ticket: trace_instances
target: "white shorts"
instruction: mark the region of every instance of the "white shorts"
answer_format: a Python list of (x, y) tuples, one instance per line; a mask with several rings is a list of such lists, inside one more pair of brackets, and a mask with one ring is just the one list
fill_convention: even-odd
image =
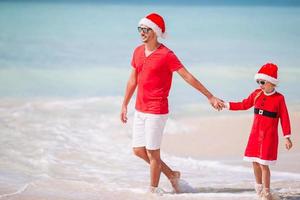
[(133, 133), (132, 146), (135, 147), (146, 147), (146, 149), (151, 150), (155, 150), (160, 149), (162, 138), (163, 133), (166, 122), (168, 118), (168, 114), (154, 114), (144, 113), (137, 111), (135, 111), (133, 125)]

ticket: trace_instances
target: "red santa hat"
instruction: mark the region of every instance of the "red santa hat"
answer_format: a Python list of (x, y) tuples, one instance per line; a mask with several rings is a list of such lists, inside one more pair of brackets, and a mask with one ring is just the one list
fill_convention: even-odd
[(150, 28), (156, 33), (157, 37), (165, 38), (166, 36), (166, 31), (164, 19), (158, 14), (156, 13), (152, 13), (143, 18), (139, 21), (139, 25), (144, 25)]
[(264, 65), (263, 65), (255, 76), (255, 80), (256, 80), (260, 79), (265, 80), (275, 85), (277, 85), (279, 82), (277, 76), (278, 69), (277, 65), (276, 65), (272, 63), (268, 63)]

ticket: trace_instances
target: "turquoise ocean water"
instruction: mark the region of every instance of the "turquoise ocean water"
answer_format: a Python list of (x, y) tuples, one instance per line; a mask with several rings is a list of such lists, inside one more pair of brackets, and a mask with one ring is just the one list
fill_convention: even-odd
[[(139, 36), (136, 29), (139, 19), (150, 12), (158, 12), (164, 16), (167, 24), (168, 39), (162, 41), (177, 54), (187, 68), (197, 76), (216, 95), (226, 99), (245, 97), (256, 86), (252, 78), (261, 65), (267, 62), (273, 62), (279, 64), (281, 84), (279, 90), (286, 94), (291, 102), (299, 102), (300, 90), (295, 87), (300, 73), (299, 49), (300, 39), (300, 8), (287, 6), (229, 6), (175, 5), (150, 5), (146, 6), (134, 4), (73, 3), (69, 2), (53, 3), (47, 1), (43, 3), (33, 2), (13, 2), (0, 2), (0, 97), (69, 97), (122, 96), (130, 69), (130, 62), (133, 49), (140, 44)], [(177, 103), (192, 103), (205, 100), (175, 76), (174, 87), (171, 93), (171, 100)], [(188, 101), (186, 95), (190, 97)]]
[[(260, 66), (267, 62), (273, 62), (279, 65), (280, 84), (278, 91), (284, 93), (291, 111), (299, 111), (300, 95), (299, 85), (300, 69), (300, 7), (284, 6), (260, 6), (167, 4), (149, 5), (89, 2), (55, 1), (0, 1), (0, 200), (23, 193), (48, 195), (53, 193), (68, 197), (72, 196), (78, 199), (102, 199), (101, 195), (114, 191), (117, 195), (124, 191), (134, 195), (141, 194), (148, 184), (148, 172), (145, 164), (133, 156), (130, 149), (133, 106), (131, 104), (129, 114), (130, 120), (128, 126), (122, 126), (118, 117), (126, 82), (131, 69), (130, 62), (133, 50), (140, 42), (137, 26), (139, 19), (150, 12), (157, 12), (164, 16), (167, 24), (168, 39), (161, 41), (174, 51), (188, 69), (217, 96), (226, 100), (238, 100), (247, 96), (257, 86), (253, 78)], [(178, 196), (182, 199), (187, 199), (213, 196), (226, 199), (253, 198), (252, 183), (253, 179), (251, 170), (242, 166), (233, 167), (218, 161), (206, 161), (189, 158), (181, 158), (164, 154), (164, 159), (173, 167), (182, 171), (186, 179), (200, 194)], [(166, 128), (172, 133), (179, 133), (189, 127), (176, 127), (176, 117), (191, 113), (197, 116), (215, 113), (209, 106), (205, 98), (185, 83), (179, 76), (175, 74), (170, 99), (171, 115)], [(275, 172), (272, 178), (277, 184), (287, 185), (291, 183), (295, 186), (288, 189), (278, 189), (279, 193), (286, 194), (290, 193), (299, 194), (299, 173)], [(65, 185), (79, 184), (83, 188), (89, 185), (100, 191), (100, 196), (85, 191), (64, 190), (54, 186), (64, 180)], [(234, 188), (227, 191), (215, 189), (204, 192), (196, 189), (202, 186), (213, 188)], [(161, 186), (170, 191), (168, 181), (162, 177)], [(44, 188), (50, 181), (53, 191)]]

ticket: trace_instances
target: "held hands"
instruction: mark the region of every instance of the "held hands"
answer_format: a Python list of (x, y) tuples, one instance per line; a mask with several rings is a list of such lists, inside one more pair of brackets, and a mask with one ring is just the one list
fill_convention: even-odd
[(219, 111), (223, 109), (224, 107), (225, 109), (225, 105), (224, 101), (214, 96), (213, 95), (210, 99), (209, 97), (209, 101), (212, 106), (217, 110)]
[(127, 106), (123, 105), (121, 109), (120, 118), (123, 123), (127, 123), (127, 118), (128, 120), (127, 115)]
[(285, 141), (285, 146), (287, 150), (290, 150), (292, 147), (293, 146), (291, 141), (290, 138), (286, 138)]

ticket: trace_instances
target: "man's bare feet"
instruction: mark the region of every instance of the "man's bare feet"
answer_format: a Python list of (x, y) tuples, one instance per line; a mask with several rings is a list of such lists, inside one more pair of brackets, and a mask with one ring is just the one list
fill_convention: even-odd
[(179, 193), (180, 191), (179, 185), (179, 181), (181, 174), (179, 171), (174, 171), (172, 177), (169, 179), (173, 188), (175, 193)]
[(156, 187), (150, 186), (149, 191), (149, 193), (159, 195), (157, 196), (161, 196), (165, 193), (166, 193), (164, 190), (158, 187)]

